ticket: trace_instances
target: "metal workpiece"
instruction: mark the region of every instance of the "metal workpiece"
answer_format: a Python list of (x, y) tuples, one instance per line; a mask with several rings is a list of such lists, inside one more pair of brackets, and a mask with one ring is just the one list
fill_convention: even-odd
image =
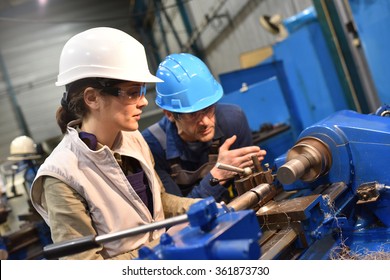
[(300, 179), (305, 182), (311, 182), (328, 172), (332, 164), (332, 155), (326, 143), (315, 137), (305, 137), (298, 141), (289, 151), (287, 155), (286, 163), (277, 170), (277, 179), (283, 184), (291, 184)]
[(278, 169), (277, 176), (278, 180), (283, 184), (290, 184), (296, 181), (300, 178), (305, 175), (305, 174), (309, 169), (311, 164), (309, 159), (308, 159), (306, 155), (300, 155), (295, 158), (292, 159)]
[(267, 200), (269, 201), (273, 196), (276, 192), (275, 186), (269, 184), (263, 183), (248, 191), (234, 199), (233, 201), (228, 204), (228, 206), (232, 208), (236, 211), (242, 210), (251, 209), (255, 207), (259, 204), (262, 203), (264, 204)]

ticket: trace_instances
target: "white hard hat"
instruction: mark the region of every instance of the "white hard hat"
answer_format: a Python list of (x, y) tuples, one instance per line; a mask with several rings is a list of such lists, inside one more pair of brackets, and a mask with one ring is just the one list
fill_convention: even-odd
[(21, 160), (36, 159), (40, 158), (41, 156), (37, 154), (36, 148), (36, 144), (34, 142), (30, 137), (26, 136), (21, 136), (17, 137), (11, 142), (10, 147), (10, 155), (7, 160), (17, 161)]
[(98, 27), (87, 30), (76, 35), (69, 39), (63, 48), (60, 58), (59, 69), (59, 74), (57, 78), (56, 86), (62, 86), (84, 78), (105, 78), (139, 82), (161, 82), (161, 80), (150, 73), (148, 66), (145, 50), (143, 45), (127, 33), (117, 29), (106, 27)]
[(266, 29), (269, 32), (273, 34), (278, 36), (280, 40), (284, 39), (288, 36), (288, 32), (283, 23), (283, 21), (281, 15), (277, 14), (271, 16), (265, 15), (260, 17), (259, 19), (260, 25)]

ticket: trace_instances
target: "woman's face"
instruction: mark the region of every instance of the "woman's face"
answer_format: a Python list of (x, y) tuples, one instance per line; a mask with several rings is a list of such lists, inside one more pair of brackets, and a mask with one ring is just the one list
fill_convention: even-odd
[(127, 131), (136, 131), (139, 127), (138, 121), (140, 120), (143, 108), (149, 104), (144, 94), (145, 92), (145, 86), (143, 83), (133, 82), (123, 82), (114, 86), (118, 89), (118, 96), (108, 95), (104, 94), (104, 100), (103, 109), (101, 113), (102, 118), (101, 120), (105, 125), (107, 127), (118, 130)]

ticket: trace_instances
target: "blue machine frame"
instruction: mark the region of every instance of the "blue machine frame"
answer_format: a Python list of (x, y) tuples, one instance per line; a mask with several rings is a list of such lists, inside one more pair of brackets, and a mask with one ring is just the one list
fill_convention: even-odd
[(262, 126), (268, 124), (276, 125), (283, 123), (290, 126), (289, 131), (282, 134), (277, 134), (265, 142), (255, 143), (269, 151), (265, 162), (273, 163), (273, 159), (288, 150), (296, 140), (299, 133), (305, 128), (339, 110), (350, 109), (345, 96), (323, 34), (314, 9), (310, 7), (299, 15), (283, 20), (289, 32), (289, 37), (273, 45), (273, 56), (257, 66), (221, 74), (220, 78), (225, 94), (219, 102), (239, 104), (246, 113), (251, 128), (254, 132), (259, 131)]
[[(307, 194), (312, 193), (318, 186), (337, 185), (340, 191), (344, 185), (344, 195), (334, 201), (336, 208), (338, 212), (327, 217), (332, 217), (327, 221), (322, 221), (320, 226), (315, 232), (322, 236), (329, 234), (329, 230), (337, 222), (337, 226), (342, 232), (342, 238), (330, 239), (321, 239), (317, 243), (322, 245), (313, 246), (300, 258), (319, 258), (319, 248), (327, 250), (322, 257), (329, 257), (330, 252), (343, 243), (347, 244), (351, 250), (376, 252), (380, 251), (389, 252), (390, 248), (390, 190), (390, 178), (388, 170), (388, 156), (390, 152), (390, 118), (382, 115), (386, 108), (379, 108), (376, 113), (368, 115), (346, 110), (338, 112), (319, 122), (305, 129), (299, 136), (296, 145), (285, 154), (274, 160), (279, 172), (285, 164), (294, 160), (289, 156), (292, 151), (307, 139), (314, 139), (324, 144), (331, 158), (328, 158), (325, 168), (309, 178), (300, 177), (291, 184), (283, 184), (283, 189), (287, 191), (299, 190)], [(322, 202), (323, 213), (333, 213), (328, 205)], [(330, 247), (323, 245), (331, 240), (335, 243)], [(309, 167), (304, 169), (307, 174), (313, 169)], [(304, 151), (299, 156), (305, 155)]]
[(350, 7), (358, 30), (359, 36), (368, 64), (373, 79), (376, 87), (378, 96), (383, 104), (390, 104), (390, 94), (388, 89), (390, 88), (390, 82), (388, 78), (388, 74), (390, 71), (390, 54), (387, 47), (390, 43), (390, 34), (388, 28), (388, 24), (390, 16), (390, 3), (386, 0), (367, 1), (355, 0), (349, 0)]
[(173, 260), (182, 259), (203, 260), (207, 259), (222, 260), (232, 259), (237, 260), (259, 259), (260, 255), (260, 248), (258, 241), (261, 236), (260, 228), (254, 210), (231, 211), (227, 211), (223, 208), (218, 208), (213, 198), (209, 197), (192, 205), (187, 213), (189, 222), (189, 226), (172, 236), (166, 233), (161, 236), (160, 244), (154, 248), (142, 247), (139, 251), (139, 259), (158, 259)]

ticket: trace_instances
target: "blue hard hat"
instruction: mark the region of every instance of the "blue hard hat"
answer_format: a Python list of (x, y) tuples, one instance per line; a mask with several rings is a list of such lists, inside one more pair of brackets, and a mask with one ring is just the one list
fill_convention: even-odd
[(189, 113), (201, 110), (217, 102), (223, 95), (223, 91), (222, 87), (215, 79), (204, 62), (192, 54), (184, 53), (168, 55), (163, 62), (161, 62), (157, 70), (156, 76), (165, 82), (156, 84), (156, 92), (157, 94), (155, 102), (161, 108), (172, 112), (181, 113)]

